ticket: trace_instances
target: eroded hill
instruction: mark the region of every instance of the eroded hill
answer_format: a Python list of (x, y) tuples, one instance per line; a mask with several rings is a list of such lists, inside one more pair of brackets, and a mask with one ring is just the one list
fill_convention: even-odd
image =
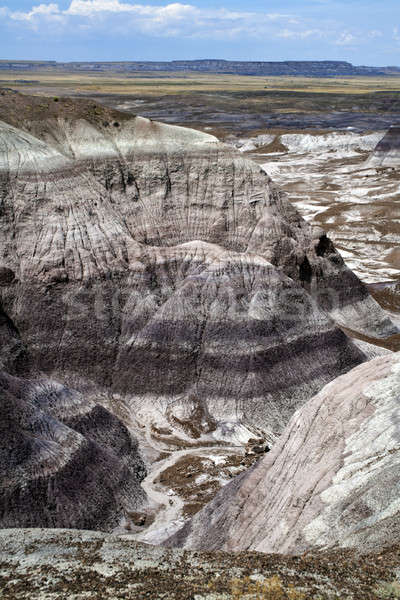
[[(379, 352), (366, 343), (352, 341), (340, 328), (348, 327), (370, 337), (388, 337), (399, 331), (350, 270), (322, 230), (308, 225), (260, 167), (210, 135), (104, 109), (91, 102), (32, 98), (5, 91), (0, 97), (0, 153), (1, 199), (0, 233), (1, 301), (5, 316), (3, 326), (10, 335), (3, 365), (8, 369), (10, 352), (19, 358), (17, 375), (31, 381), (43, 378), (55, 380), (118, 417), (154, 459), (154, 454), (201, 446), (242, 446), (253, 437), (273, 444), (297, 408), (330, 381)], [(14, 329), (20, 333), (22, 347), (13, 335)]]

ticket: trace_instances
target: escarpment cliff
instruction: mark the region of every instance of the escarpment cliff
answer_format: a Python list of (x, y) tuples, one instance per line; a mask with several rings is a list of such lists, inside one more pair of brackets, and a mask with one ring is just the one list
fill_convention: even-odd
[(298, 553), (317, 548), (353, 547), (363, 551), (380, 551), (383, 547), (399, 543), (400, 535), (399, 469), (400, 423), (400, 359), (397, 353), (362, 365), (327, 385), (322, 391), (296, 412), (273, 450), (253, 468), (244, 473), (220, 490), (216, 497), (171, 539), (167, 544), (202, 550), (221, 549), (233, 551), (256, 550), (271, 553)]
[(128, 424), (171, 426), (184, 438), (212, 435), (222, 440), (237, 422), (276, 438), (295, 409), (325, 384), (368, 358), (368, 352), (355, 345), (337, 326), (346, 326), (372, 337), (388, 336), (398, 331), (342, 259), (322, 230), (311, 229), (260, 167), (208, 134), (119, 114), (87, 101), (36, 99), (5, 92), (0, 97), (0, 267), (13, 274), (0, 287), (2, 304), (18, 329), (29, 352), (29, 374), (43, 373), (79, 390), (102, 391), (105, 405), (117, 413), (122, 407)]
[(275, 62), (253, 61), (233, 61), (214, 59), (207, 59), (203, 60), (190, 60), (130, 62), (74, 62), (64, 63), (53, 61), (14, 61), (0, 60), (0, 71), (15, 70), (27, 70), (34, 72), (43, 70), (65, 72), (69, 73), (82, 71), (91, 72), (144, 72), (170, 71), (174, 72), (185, 71), (245, 75), (268, 76), (280, 76), (284, 75), (310, 77), (367, 76), (382, 76), (399, 73), (399, 67), (382, 67), (356, 66), (344, 61), (291, 61)]

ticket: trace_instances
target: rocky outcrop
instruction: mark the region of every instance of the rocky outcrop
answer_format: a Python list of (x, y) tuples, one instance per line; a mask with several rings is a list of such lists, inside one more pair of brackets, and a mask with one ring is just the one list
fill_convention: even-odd
[(0, 372), (0, 527), (68, 527), (90, 529), (108, 529), (116, 525), (127, 511), (136, 508), (145, 501), (145, 495), (139, 484), (145, 475), (145, 467), (139, 454), (137, 442), (120, 420), (101, 406), (92, 402), (77, 392), (49, 380), (28, 381)]
[(380, 167), (385, 168), (390, 167), (395, 168), (400, 166), (400, 126), (392, 126), (383, 138), (377, 145), (374, 151), (367, 162), (367, 166)]
[(30, 372), (43, 372), (80, 390), (102, 390), (112, 411), (126, 410), (130, 426), (154, 420), (161, 427), (167, 421), (185, 437), (208, 435), (222, 424), (243, 422), (275, 439), (295, 409), (332, 379), (367, 359), (369, 353), (353, 343), (336, 325), (345, 325), (374, 337), (392, 335), (397, 330), (333, 247), (323, 231), (309, 227), (261, 168), (211, 136), (199, 132), (123, 115), (87, 101), (34, 99), (6, 92), (0, 98), (0, 165), (1, 181), (0, 266), (16, 274), (0, 288), (4, 308), (12, 319), (31, 355)]
[(168, 543), (195, 549), (256, 550), (265, 552), (298, 553), (317, 548), (352, 547), (365, 551), (377, 551), (391, 544), (398, 544), (400, 539), (400, 511), (398, 474), (400, 465), (400, 359), (397, 353), (391, 356), (379, 358), (360, 366), (329, 384), (316, 396), (295, 413), (279, 441), (270, 453), (251, 469), (223, 488), (214, 499)]

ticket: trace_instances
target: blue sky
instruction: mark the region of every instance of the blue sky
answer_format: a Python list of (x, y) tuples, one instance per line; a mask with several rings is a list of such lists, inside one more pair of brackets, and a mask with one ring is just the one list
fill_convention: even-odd
[(356, 64), (381, 65), (400, 65), (400, 0), (226, 0), (222, 2), (207, 0), (158, 1), (150, 0), (65, 0), (36, 2), (32, 0), (0, 0), (0, 59), (102, 60), (158, 60), (212, 58), (247, 60), (321, 60), (325, 59), (348, 60)]

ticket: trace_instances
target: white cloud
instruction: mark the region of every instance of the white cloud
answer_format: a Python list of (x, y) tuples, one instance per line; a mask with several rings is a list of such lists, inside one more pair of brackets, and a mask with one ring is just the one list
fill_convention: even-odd
[(78, 16), (92, 16), (101, 13), (130, 13), (142, 16), (161, 18), (181, 19), (200, 11), (193, 6), (185, 4), (175, 3), (169, 4), (165, 6), (153, 6), (137, 4), (124, 3), (117, 0), (72, 0), (69, 7), (63, 14)]
[[(69, 6), (62, 10), (57, 2), (39, 3), (27, 11), (16, 11), (9, 7), (0, 7), (0, 16), (3, 22), (14, 23), (14, 27), (28, 27), (44, 34), (50, 33), (93, 32), (99, 36), (111, 34), (130, 36), (137, 34), (164, 37), (176, 37), (182, 39), (198, 39), (239, 40), (252, 38), (262, 44), (267, 40), (279, 40), (283, 43), (322, 39), (334, 46), (350, 47), (356, 43), (362, 43), (383, 36), (380, 30), (372, 30), (363, 36), (347, 30), (338, 31), (338, 25), (328, 20), (324, 22), (309, 18), (302, 18), (294, 14), (286, 14), (279, 12), (236, 10), (229, 8), (229, 4), (224, 8), (203, 8), (198, 0), (193, 0), (196, 4), (185, 2), (167, 2), (159, 0), (159, 5), (148, 4), (133, 0), (69, 0)], [(399, 31), (396, 27), (393, 33), (394, 40), (400, 40)]]
[(87, 16), (100, 12), (125, 12), (133, 9), (133, 5), (121, 3), (117, 0), (72, 0), (69, 8), (65, 11), (67, 14)]
[(278, 13), (257, 13), (241, 11), (232, 11), (225, 8), (210, 10), (203, 10), (190, 4), (172, 3), (165, 6), (154, 6), (128, 3), (117, 0), (71, 0), (71, 4), (64, 14), (88, 16), (106, 12), (113, 13), (134, 13), (142, 16), (161, 17), (167, 17), (177, 19), (185, 18), (192, 15), (204, 17), (212, 17), (221, 20), (233, 20), (261, 18), (262, 20), (273, 21), (290, 18), (290, 15)]
[(383, 32), (379, 30), (372, 30), (368, 32), (368, 37), (372, 39), (375, 39), (383, 36)]
[(311, 37), (315, 39), (319, 38), (324, 37), (323, 32), (319, 29), (310, 29), (302, 31), (301, 30), (297, 31), (285, 29), (278, 32), (277, 36), (281, 38), (292, 39), (306, 39)]
[(15, 11), (17, 12), (9, 12), (10, 19), (16, 20), (29, 21), (33, 20), (37, 16), (48, 17), (61, 16), (59, 8), (57, 4), (53, 3), (49, 4), (41, 4), (37, 6), (32, 7), (31, 11), (27, 12)]
[(393, 30), (393, 39), (396, 41), (400, 41), (400, 32), (399, 27), (395, 26)]
[(340, 46), (350, 46), (357, 42), (357, 37), (351, 33), (349, 32), (343, 32), (336, 41), (336, 44)]
[(176, 2), (157, 6), (117, 0), (71, 0), (68, 8), (62, 11), (57, 3), (41, 4), (26, 12), (14, 11), (6, 7), (4, 15), (14, 22), (19, 21), (37, 29), (41, 24), (51, 20), (80, 29), (98, 29), (105, 28), (109, 31), (132, 33), (133, 31), (161, 36), (199, 37), (219, 39), (230, 38), (239, 38), (246, 35), (261, 38), (266, 35), (274, 37), (278, 24), (291, 22), (295, 27), (298, 21), (295, 15), (288, 15), (279, 13), (236, 11), (228, 8), (204, 9), (191, 4)]

